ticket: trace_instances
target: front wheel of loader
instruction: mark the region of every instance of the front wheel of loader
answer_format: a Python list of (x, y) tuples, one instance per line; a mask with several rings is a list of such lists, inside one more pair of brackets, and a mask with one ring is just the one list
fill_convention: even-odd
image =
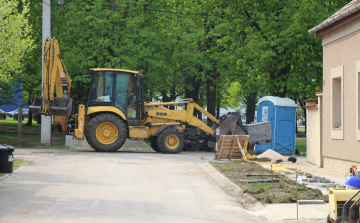
[(174, 128), (168, 128), (164, 130), (163, 130), (158, 137), (157, 142), (158, 148), (164, 153), (176, 154), (181, 152), (184, 146), (184, 139), (182, 134), (178, 129)]
[(127, 130), (125, 125), (123, 121), (117, 116), (113, 114), (103, 113), (91, 119), (87, 128), (86, 133), (86, 138), (89, 144), (95, 151), (102, 152), (114, 152), (122, 147), (126, 139), (127, 134)]

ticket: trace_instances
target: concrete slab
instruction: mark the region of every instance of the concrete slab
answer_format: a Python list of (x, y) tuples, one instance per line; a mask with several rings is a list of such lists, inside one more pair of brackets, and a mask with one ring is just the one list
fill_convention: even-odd
[[(298, 208), (298, 213), (299, 219), (326, 219), (326, 218), (329, 213), (329, 205), (327, 204), (323, 204), (319, 205), (299, 205)], [(294, 203), (292, 204), (267, 204), (264, 206), (270, 210), (270, 211), (274, 213), (282, 219), (285, 220), (296, 219), (297, 217), (297, 210), (296, 206), (298, 206)]]
[(209, 178), (199, 166), (213, 159), (214, 153), (185, 153), (173, 155), (150, 152), (131, 152), (99, 153), (89, 150), (52, 150), (44, 149), (32, 150), (18, 149), (15, 153), (17, 157), (35, 162), (35, 164), (21, 168), (0, 181), (0, 222), (25, 222), (29, 223), (56, 222), (173, 222), (262, 222), (259, 217), (253, 215), (239, 205), (235, 199), (227, 194)]

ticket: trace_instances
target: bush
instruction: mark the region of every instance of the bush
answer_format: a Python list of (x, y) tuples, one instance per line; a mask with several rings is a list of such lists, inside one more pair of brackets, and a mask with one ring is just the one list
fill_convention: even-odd
[[(18, 120), (18, 113), (14, 113), (13, 115), (13, 119), (16, 120)], [(22, 120), (24, 120), (25, 116), (25, 114), (22, 114)]]
[(3, 112), (0, 112), (0, 120), (6, 120), (7, 117), (7, 113)]

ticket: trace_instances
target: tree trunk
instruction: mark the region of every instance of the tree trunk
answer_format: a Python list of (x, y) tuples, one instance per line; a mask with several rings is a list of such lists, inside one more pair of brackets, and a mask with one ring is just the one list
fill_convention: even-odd
[[(216, 104), (216, 84), (214, 84), (214, 81), (209, 78), (208, 79), (206, 82), (206, 91), (207, 107), (207, 111), (214, 116), (215, 116)], [(208, 118), (207, 121), (210, 122), (212, 121)], [(207, 76), (209, 77), (209, 72), (207, 72)]]
[(303, 109), (305, 122), (304, 126), (305, 130), (304, 134), (305, 133), (306, 135), (306, 127), (307, 123), (306, 114), (306, 108), (302, 106), (305, 106), (306, 104), (303, 100), (299, 100), (299, 103), (302, 109)]
[(246, 96), (246, 124), (249, 124), (254, 121), (255, 112), (256, 102), (256, 97), (257, 95), (255, 91), (248, 96)]
[[(188, 89), (190, 88), (185, 87), (185, 98), (192, 98), (194, 102), (198, 104), (199, 102), (199, 93), (202, 82), (202, 80), (200, 79), (196, 79), (196, 78), (195, 74), (193, 77), (189, 78), (186, 80), (187, 84), (188, 85), (193, 87), (193, 89)], [(193, 115), (201, 119), (202, 115), (197, 109), (195, 109)], [(187, 109), (187, 104), (185, 104), (185, 105)]]
[(220, 115), (220, 105), (221, 105), (220, 101), (220, 97), (218, 97), (217, 100), (217, 107), (216, 118), (219, 119)]
[[(28, 116), (29, 115), (27, 123), (24, 125), (28, 126), (32, 126), (32, 114), (31, 110), (27, 111), (29, 112)], [(29, 100), (29, 105), (31, 105), (31, 100)]]

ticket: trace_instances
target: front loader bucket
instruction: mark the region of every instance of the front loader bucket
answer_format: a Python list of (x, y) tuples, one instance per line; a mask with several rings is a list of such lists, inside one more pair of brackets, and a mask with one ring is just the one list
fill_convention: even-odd
[(41, 106), (43, 102), (43, 97), (41, 96), (36, 96), (33, 102), (29, 107), (29, 109), (32, 113), (32, 114), (36, 115), (43, 114), (45, 113), (40, 112)]
[(72, 99), (70, 98), (66, 98), (54, 97), (52, 102), (50, 102), (49, 111), (49, 112), (51, 115), (60, 116), (64, 116), (68, 117), (71, 115), (72, 111)]
[(236, 124), (236, 123), (240, 117), (241, 116), (231, 114), (229, 115), (227, 115), (224, 120), (220, 121), (221, 122), (219, 126), (218, 127), (220, 130), (220, 135), (225, 135), (230, 131), (233, 129)]

